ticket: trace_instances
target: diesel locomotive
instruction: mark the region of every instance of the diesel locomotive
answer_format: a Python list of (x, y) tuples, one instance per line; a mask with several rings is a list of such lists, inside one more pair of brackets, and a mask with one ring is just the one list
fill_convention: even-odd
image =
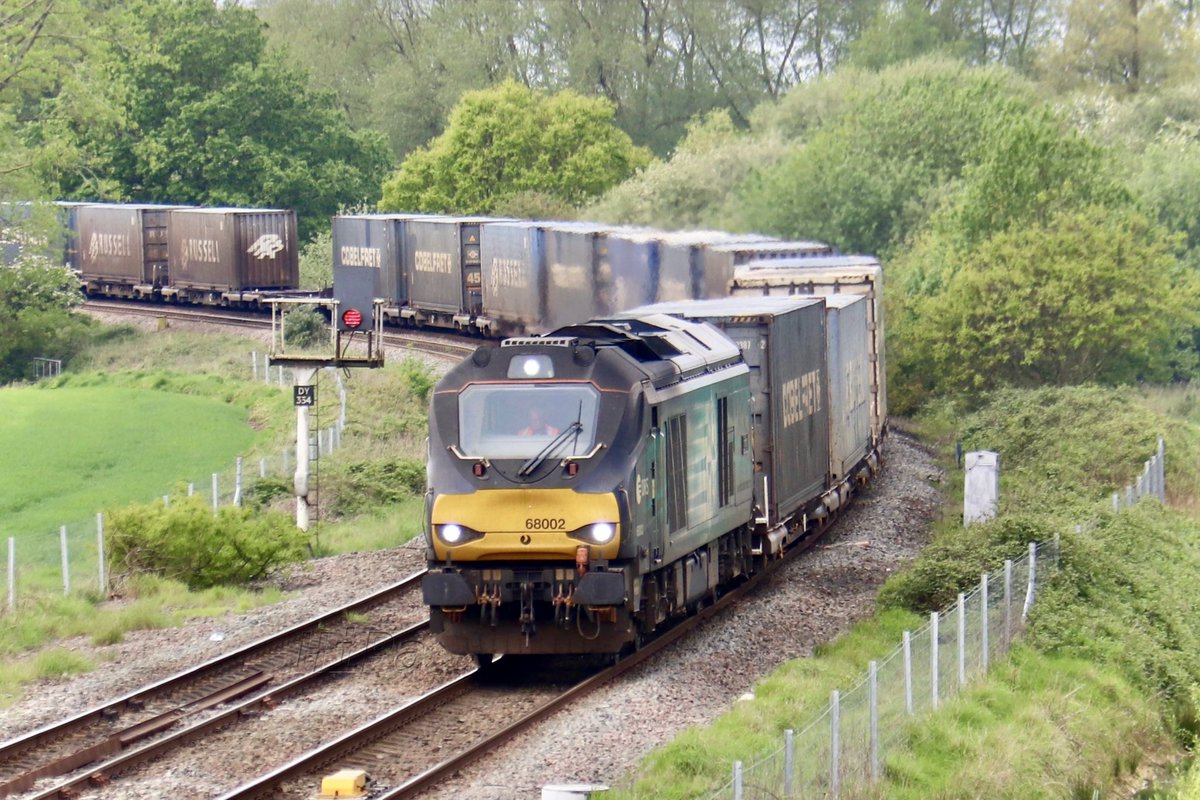
[(425, 527), (429, 571), (423, 579), (423, 597), (431, 612), (431, 626), (446, 649), (490, 661), (494, 653), (615, 653), (637, 644), (673, 617), (690, 613), (800, 540), (815, 535), (877, 470), (881, 428), (873, 424), (865, 298), (849, 296), (828, 304), (822, 297), (740, 298), (661, 304), (482, 347), (440, 379), (432, 394)]

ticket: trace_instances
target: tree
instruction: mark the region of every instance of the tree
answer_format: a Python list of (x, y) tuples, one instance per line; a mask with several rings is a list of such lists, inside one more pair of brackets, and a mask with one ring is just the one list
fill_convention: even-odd
[(947, 183), (961, 178), (964, 168), (984, 150), (991, 131), (1007, 119), (1021, 117), (1036, 105), (1031, 90), (1009, 72), (996, 68), (969, 68), (945, 59), (927, 59), (877, 73), (855, 70), (830, 78), (834, 91), (820, 87), (799, 87), (773, 112), (761, 118), (786, 136), (794, 131), (805, 139), (780, 164), (761, 167), (740, 190), (746, 220), (742, 224), (780, 235), (829, 241), (846, 250), (888, 255), (937, 208)]
[(1063, 22), (1066, 34), (1057, 38), (1057, 45), (1046, 48), (1040, 69), (1046, 80), (1060, 90), (1084, 87), (1110, 87), (1122, 93), (1132, 94), (1170, 81), (1193, 78), (1196, 74), (1197, 50), (1196, 32), (1189, 3), (1180, 4), (1159, 0), (1069, 0)]
[[(124, 91), (123, 113), (115, 127), (76, 125), (70, 131), (81, 148), (102, 155), (95, 169), (121, 186), (119, 199), (208, 205), (275, 206), (296, 209), (304, 236), (318, 228), (341, 205), (374, 200), (389, 159), (382, 138), (370, 132), (352, 132), (327, 98), (309, 91), (303, 75), (285, 67), (267, 51), (260, 23), (252, 11), (232, 5), (217, 6), (207, 0), (142, 1), (111, 24), (123, 34), (106, 66)], [(55, 175), (64, 195), (93, 196), (95, 188), (76, 174), (60, 171)]]
[(70, 311), (83, 302), (75, 277), (66, 267), (52, 265), (43, 257), (23, 256), (13, 265), (0, 268), (0, 384), (33, 376), (33, 358), (41, 357), (68, 360), (79, 350), (91, 321)]
[(790, 150), (773, 131), (761, 136), (737, 130), (728, 112), (719, 109), (692, 122), (685, 137), (667, 161), (656, 161), (633, 177), (610, 190), (602, 199), (585, 211), (585, 216), (610, 222), (652, 226), (669, 229), (699, 228), (734, 229), (751, 224), (738, 212), (736, 194), (731, 190), (741, 185), (755, 169), (768, 169), (781, 160)]
[(928, 394), (986, 391), (1001, 386), (1069, 385), (1090, 382), (1117, 384), (1137, 380), (1160, 381), (1191, 373), (1196, 361), (1190, 334), (1200, 319), (1197, 277), (1180, 266), (1173, 253), (1180, 242), (1134, 210), (1096, 207), (1064, 211), (1047, 220), (1007, 228), (966, 249), (952, 250), (959, 267), (945, 276), (941, 291), (912, 298), (904, 316), (893, 320), (895, 395), (906, 406)]
[(601, 99), (587, 99), (567, 90), (553, 95), (532, 91), (510, 80), (494, 89), (466, 93), (452, 113), (447, 131), (426, 146), (410, 155), (384, 186), (381, 209), (453, 213), (491, 213), (501, 201), (520, 193), (543, 192), (576, 206), (595, 198), (650, 162), (649, 152), (637, 147), (613, 123), (613, 106)]

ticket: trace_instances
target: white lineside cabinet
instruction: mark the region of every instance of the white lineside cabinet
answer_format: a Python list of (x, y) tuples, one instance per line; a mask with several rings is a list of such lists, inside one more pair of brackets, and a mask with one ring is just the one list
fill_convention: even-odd
[(964, 462), (965, 470), (964, 505), (963, 526), (995, 518), (999, 496), (1000, 472), (1000, 458), (998, 453), (987, 451), (973, 451), (965, 454)]

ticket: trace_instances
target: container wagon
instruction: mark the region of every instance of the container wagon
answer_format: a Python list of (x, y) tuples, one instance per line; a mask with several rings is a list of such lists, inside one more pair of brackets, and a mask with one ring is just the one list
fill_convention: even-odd
[(167, 220), (168, 229), (170, 282), (162, 291), (164, 298), (181, 302), (236, 306), (259, 306), (267, 292), (293, 290), (299, 286), (298, 250), (295, 213), (289, 210), (229, 208), (190, 208), (170, 210)]
[(872, 429), (877, 440), (886, 432), (887, 410), (885, 351), (885, 324), (883, 308), (883, 270), (878, 260), (870, 256), (853, 255), (826, 257), (752, 261), (736, 268), (730, 291), (731, 295), (742, 297), (772, 295), (824, 295), (849, 294), (866, 296), (868, 300), (869, 359), (871, 363)]
[(78, 236), (78, 260), (81, 283), (86, 294), (147, 299), (158, 298), (172, 279), (169, 268), (168, 227), (170, 213), (180, 206), (144, 204), (90, 204), (79, 206), (75, 211)]

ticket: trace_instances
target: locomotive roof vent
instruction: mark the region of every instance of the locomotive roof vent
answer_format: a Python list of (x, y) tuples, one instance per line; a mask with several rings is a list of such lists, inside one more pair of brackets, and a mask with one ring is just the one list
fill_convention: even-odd
[(501, 342), (501, 347), (510, 347), (534, 345), (562, 347), (571, 347), (578, 343), (577, 337), (516, 337), (506, 339)]

